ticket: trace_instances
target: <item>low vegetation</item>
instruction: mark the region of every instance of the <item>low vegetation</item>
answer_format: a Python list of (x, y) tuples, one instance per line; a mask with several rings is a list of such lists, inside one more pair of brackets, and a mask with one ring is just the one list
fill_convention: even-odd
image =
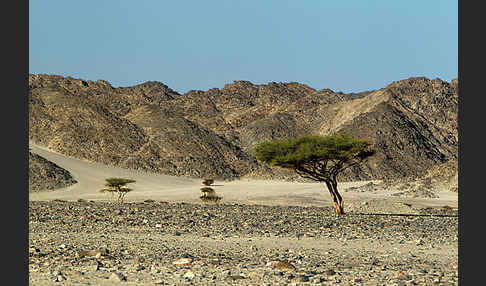
[(106, 181), (105, 186), (108, 188), (101, 189), (100, 192), (105, 193), (109, 193), (113, 196), (117, 195), (116, 196), (117, 201), (121, 204), (125, 203), (124, 202), (125, 197), (127, 193), (133, 191), (133, 189), (126, 187), (127, 184), (136, 182), (135, 180), (122, 178), (107, 178)]
[(202, 183), (203, 185), (208, 186), (209, 186), (214, 183), (214, 179), (204, 179)]
[[(212, 187), (204, 187), (200, 189), (202, 193), (202, 194), (200, 197), (200, 198), (203, 202), (210, 203), (215, 203), (219, 202), (222, 198), (223, 197), (218, 196)], [(214, 184), (214, 180), (210, 179), (205, 179), (203, 182), (203, 184), (207, 186), (212, 184), (213, 182)]]

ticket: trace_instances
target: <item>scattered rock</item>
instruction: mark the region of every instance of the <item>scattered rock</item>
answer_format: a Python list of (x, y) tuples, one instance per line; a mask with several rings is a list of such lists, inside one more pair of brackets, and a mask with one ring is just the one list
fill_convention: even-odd
[(67, 279), (62, 275), (57, 275), (56, 278), (55, 282), (56, 281), (57, 282), (61, 282)]
[(127, 280), (126, 276), (119, 272), (113, 272), (109, 277), (108, 279), (110, 280), (122, 282), (120, 281), (127, 281)]
[(271, 261), (267, 263), (267, 266), (269, 266), (276, 270), (287, 271), (294, 271), (296, 270), (295, 266), (290, 263), (287, 261)]
[(29, 247), (29, 254), (35, 254), (40, 252), (40, 249), (39, 249), (35, 247)]
[(326, 274), (324, 275), (331, 276), (332, 276), (336, 274), (336, 272), (332, 269), (327, 269), (324, 273)]
[(184, 258), (180, 258), (172, 262), (172, 264), (177, 265), (190, 265), (192, 263), (193, 259), (189, 257), (182, 257)]
[(230, 275), (226, 277), (225, 280), (233, 281), (245, 279), (247, 278), (241, 275)]
[[(61, 203), (49, 202), (29, 202), (29, 221), (38, 221), (29, 225), (29, 275), (33, 285), (46, 277), (51, 281), (58, 280), (59, 274), (68, 280), (68, 284), (98, 283), (97, 278), (108, 277), (114, 272), (120, 272), (134, 284), (153, 284), (158, 281), (163, 285), (179, 285), (184, 280), (195, 285), (246, 284), (258, 285), (338, 283), (342, 285), (375, 285), (410, 284), (412, 279), (417, 286), (441, 277), (440, 283), (457, 284), (457, 237), (458, 217), (352, 215), (336, 218), (331, 207), (310, 207), (270, 206), (181, 204), (177, 203), (160, 204), (130, 203), (120, 205), (109, 202), (96, 202), (88, 205), (74, 201)], [(447, 254), (436, 256), (427, 252), (429, 246), (438, 251), (446, 250)], [(296, 234), (311, 232), (314, 236), (296, 240)], [(188, 234), (176, 238), (170, 234), (177, 230)], [(163, 232), (154, 227), (158, 222), (164, 225)], [(119, 216), (120, 220), (115, 225), (110, 218)], [(78, 219), (84, 215), (90, 216), (85, 220)], [(245, 228), (241, 227), (244, 221), (248, 224)], [(269, 236), (278, 233), (280, 237)], [(416, 246), (419, 241), (424, 246)], [(397, 274), (400, 269), (405, 273)]]
[(297, 275), (290, 280), (293, 282), (306, 282), (310, 281), (309, 277), (305, 275)]
[(102, 251), (100, 250), (89, 250), (87, 251), (79, 251), (78, 253), (78, 257), (82, 258), (85, 257), (90, 257), (101, 258), (102, 254)]
[(191, 270), (189, 270), (182, 276), (185, 278), (189, 279), (193, 279), (195, 277), (195, 273)]

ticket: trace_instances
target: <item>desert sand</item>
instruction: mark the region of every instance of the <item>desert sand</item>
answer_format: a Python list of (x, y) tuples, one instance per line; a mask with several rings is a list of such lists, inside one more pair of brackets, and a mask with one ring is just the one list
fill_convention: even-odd
[[(130, 186), (135, 190), (126, 196), (126, 202), (136, 202), (150, 199), (158, 201), (175, 202), (200, 203), (200, 191), (202, 179), (193, 178), (177, 177), (134, 170), (129, 170), (71, 158), (63, 155), (44, 147), (29, 143), (31, 151), (55, 163), (61, 167), (69, 171), (78, 183), (66, 188), (50, 191), (29, 194), (29, 201), (42, 201), (58, 199), (71, 201), (80, 199), (91, 200), (108, 200), (110, 196), (98, 192), (103, 186), (106, 178), (113, 177), (120, 177), (133, 179), (137, 181)], [(315, 183), (300, 183), (280, 181), (242, 179), (231, 181), (216, 181), (213, 185), (217, 194), (223, 197), (221, 203), (230, 203), (268, 205), (307, 206), (330, 206), (330, 196), (324, 184)], [(439, 198), (423, 198), (401, 197), (392, 196), (393, 192), (385, 192), (379, 193), (347, 191), (348, 188), (359, 186), (371, 181), (358, 181), (356, 182), (343, 182), (338, 185), (346, 204), (352, 206), (368, 200), (374, 201), (385, 200), (392, 204), (400, 204), (404, 203), (419, 207), (440, 207), (447, 206), (457, 209), (458, 205), (458, 194), (448, 191), (438, 192)]]

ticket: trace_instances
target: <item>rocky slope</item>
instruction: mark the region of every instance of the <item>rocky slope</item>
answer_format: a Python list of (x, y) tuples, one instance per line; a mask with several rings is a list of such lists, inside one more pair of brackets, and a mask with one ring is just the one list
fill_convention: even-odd
[(50, 190), (66, 187), (76, 183), (77, 182), (68, 171), (51, 162), (40, 156), (36, 154), (29, 152), (29, 192), (34, 192)]
[(115, 88), (105, 81), (90, 81), (52, 75), (30, 75), (29, 76), (29, 140), (69, 156), (127, 168), (139, 169), (174, 175), (228, 179), (244, 177), (295, 179), (294, 173), (260, 164), (252, 154), (252, 147), (262, 141), (311, 133), (323, 135), (342, 132), (373, 140), (378, 151), (374, 158), (362, 166), (343, 174), (341, 180), (372, 179), (385, 179), (423, 176), (432, 167), (446, 163), (457, 168), (458, 133), (457, 129), (458, 83), (456, 79), (449, 83), (438, 79), (414, 78), (395, 82), (379, 90), (353, 94), (336, 93), (328, 89), (316, 90), (300, 83), (273, 83), (255, 85), (247, 81), (236, 81), (223, 87), (202, 91), (193, 90), (181, 95), (160, 82), (147, 82), (133, 87)]
[(415, 197), (428, 198), (437, 198), (440, 196), (436, 193), (443, 191), (454, 192), (458, 192), (458, 180), (457, 163), (451, 160), (433, 167), (427, 171), (425, 175), (418, 177), (411, 177), (389, 179), (376, 183), (371, 182), (359, 187), (352, 187), (346, 191), (371, 192), (375, 193), (388, 192), (394, 192), (393, 196)]

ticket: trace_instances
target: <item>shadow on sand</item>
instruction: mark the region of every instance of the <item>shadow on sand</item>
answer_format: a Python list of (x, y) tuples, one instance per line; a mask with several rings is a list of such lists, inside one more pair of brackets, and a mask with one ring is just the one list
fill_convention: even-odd
[(397, 213), (399, 214), (393, 213), (346, 213), (346, 215), (355, 216), (393, 216), (412, 217), (458, 217), (458, 214), (409, 214)]

